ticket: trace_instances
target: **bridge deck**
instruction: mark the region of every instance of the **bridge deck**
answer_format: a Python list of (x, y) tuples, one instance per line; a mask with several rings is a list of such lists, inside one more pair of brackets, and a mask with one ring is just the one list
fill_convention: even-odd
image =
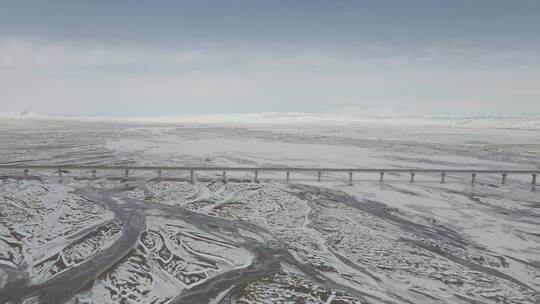
[(226, 171), (243, 172), (254, 172), (256, 181), (260, 172), (286, 172), (286, 179), (289, 180), (290, 172), (317, 172), (319, 182), (322, 173), (339, 172), (344, 172), (349, 173), (349, 184), (352, 184), (353, 178), (353, 173), (379, 173), (381, 183), (385, 173), (406, 173), (410, 174), (410, 183), (414, 182), (414, 175), (420, 173), (437, 173), (441, 175), (441, 183), (445, 183), (445, 178), (447, 174), (471, 174), (471, 182), (473, 185), (477, 174), (498, 174), (502, 176), (501, 184), (505, 184), (507, 175), (531, 175), (532, 179), (531, 183), (534, 191), (536, 184), (536, 178), (540, 173), (540, 169), (527, 170), (525, 169), (502, 169), (498, 170), (490, 169), (448, 169), (444, 168), (436, 169), (406, 168), (335, 168), (321, 167), (317, 168), (295, 167), (238, 167), (216, 166), (184, 166), (180, 167), (176, 166), (103, 166), (81, 165), (4, 165), (0, 165), (0, 169), (22, 170), (26, 176), (30, 170), (56, 170), (60, 176), (67, 170), (91, 170), (94, 177), (97, 171), (124, 170), (126, 178), (130, 171), (157, 171), (160, 178), (163, 171), (185, 171), (190, 172), (190, 180), (195, 180), (194, 172), (199, 171), (215, 171), (222, 172), (223, 179), (226, 180)]

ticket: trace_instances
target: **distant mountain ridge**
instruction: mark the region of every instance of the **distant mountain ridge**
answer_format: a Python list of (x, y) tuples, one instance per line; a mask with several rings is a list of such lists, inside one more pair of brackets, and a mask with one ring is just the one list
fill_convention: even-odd
[(22, 119), (64, 120), (87, 121), (125, 122), (142, 123), (170, 123), (217, 124), (375, 124), (436, 125), (505, 128), (540, 129), (540, 117), (488, 115), (466, 115), (462, 116), (442, 115), (426, 115), (394, 112), (390, 113), (362, 112), (327, 112), (323, 113), (289, 112), (236, 113), (224, 114), (208, 114), (172, 116), (127, 117), (115, 116), (76, 116), (41, 114), (29, 111), (25, 111), (18, 113), (0, 113), (0, 117)]

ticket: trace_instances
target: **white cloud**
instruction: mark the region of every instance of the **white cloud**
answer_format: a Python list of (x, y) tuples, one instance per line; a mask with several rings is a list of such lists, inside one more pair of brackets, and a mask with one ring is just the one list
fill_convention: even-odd
[(38, 112), (90, 115), (144, 115), (183, 114), (190, 112), (321, 111), (352, 107), (356, 108), (373, 107), (391, 108), (409, 112), (456, 113), (540, 113), (540, 93), (535, 89), (540, 80), (540, 65), (535, 52), (496, 52), (488, 50), (440, 45), (422, 50), (397, 50), (380, 55), (370, 49), (368, 53), (356, 48), (343, 51), (329, 49), (247, 48), (182, 49), (142, 46), (118, 46), (51, 42), (38, 39), (0, 38), (0, 111), (21, 111), (27, 109)]
[(83, 47), (85, 46), (74, 46), (67, 44), (57, 44), (49, 43), (35, 39), (21, 39), (9, 38), (0, 40), (0, 67), (5, 68), (16, 68), (20, 69), (31, 68), (55, 68), (69, 66), (84, 66), (88, 67), (95, 66), (127, 65), (136, 63), (140, 58), (142, 54), (136, 51), (127, 49), (119, 49), (101, 46)]
[(172, 58), (171, 62), (174, 63), (181, 63), (179, 64), (188, 63), (200, 63), (205, 61), (209, 59), (205, 53), (199, 51), (187, 50), (185, 51), (181, 51), (173, 53), (171, 57)]

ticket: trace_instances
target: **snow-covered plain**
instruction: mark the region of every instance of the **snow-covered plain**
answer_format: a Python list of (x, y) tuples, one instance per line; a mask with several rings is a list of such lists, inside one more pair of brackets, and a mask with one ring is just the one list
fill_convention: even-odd
[[(384, 184), (378, 181), (378, 174), (356, 174), (353, 186), (348, 186), (346, 174), (324, 174), (320, 183), (313, 174), (292, 173), (290, 182), (285, 182), (284, 174), (270, 173), (260, 174), (258, 183), (249, 172), (228, 173), (228, 182), (221, 182), (221, 172), (198, 174), (199, 182), (187, 182), (188, 173), (164, 172), (162, 180), (155, 179), (156, 172), (133, 172), (128, 179), (121, 178), (123, 172), (98, 172), (97, 179), (90, 178), (90, 172), (66, 172), (60, 180), (53, 171), (31, 171), (29, 178), (22, 179), (22, 172), (0, 171), (0, 303), (191, 303), (538, 303), (540, 296), (540, 192), (531, 191), (530, 176), (508, 176), (507, 185), (500, 185), (500, 176), (479, 175), (473, 187), (469, 175), (450, 175), (442, 185), (437, 175), (417, 175), (412, 185), (408, 175), (386, 175)], [(45, 117), (37, 115), (0, 117), (0, 164), (263, 166), (389, 168), (540, 169), (540, 120), (523, 118), (361, 117), (342, 115), (312, 115), (291, 113), (156, 119), (93, 119)]]

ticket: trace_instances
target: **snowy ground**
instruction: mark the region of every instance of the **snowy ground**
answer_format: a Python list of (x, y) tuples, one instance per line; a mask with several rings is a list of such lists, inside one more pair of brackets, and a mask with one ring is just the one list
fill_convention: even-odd
[[(324, 174), (320, 183), (313, 174), (292, 174), (290, 182), (284, 182), (284, 174), (264, 173), (256, 184), (249, 173), (228, 173), (229, 182), (223, 183), (219, 172), (198, 175), (199, 182), (186, 182), (187, 173), (164, 172), (162, 180), (155, 180), (156, 172), (133, 173), (128, 180), (119, 178), (123, 172), (101, 172), (92, 180), (89, 172), (67, 172), (61, 180), (51, 171), (30, 172), (30, 178), (22, 179), (22, 172), (0, 171), (0, 303), (179, 303), (537, 303), (540, 299), (540, 192), (531, 192), (530, 176), (509, 176), (506, 185), (500, 185), (500, 176), (479, 175), (473, 187), (469, 175), (451, 175), (443, 185), (435, 175), (417, 175), (412, 185), (408, 175), (385, 175), (385, 183), (378, 183), (378, 174), (356, 174), (353, 186), (348, 186), (346, 174)], [(365, 120), (270, 115), (240, 122), (214, 118), (211, 124), (172, 120), (115, 122), (110, 120), (57, 119), (40, 117), (0, 118), (0, 164), (43, 164), (248, 166), (387, 167), (507, 169), (540, 169), (540, 125), (537, 120), (514, 119), (376, 118)]]

